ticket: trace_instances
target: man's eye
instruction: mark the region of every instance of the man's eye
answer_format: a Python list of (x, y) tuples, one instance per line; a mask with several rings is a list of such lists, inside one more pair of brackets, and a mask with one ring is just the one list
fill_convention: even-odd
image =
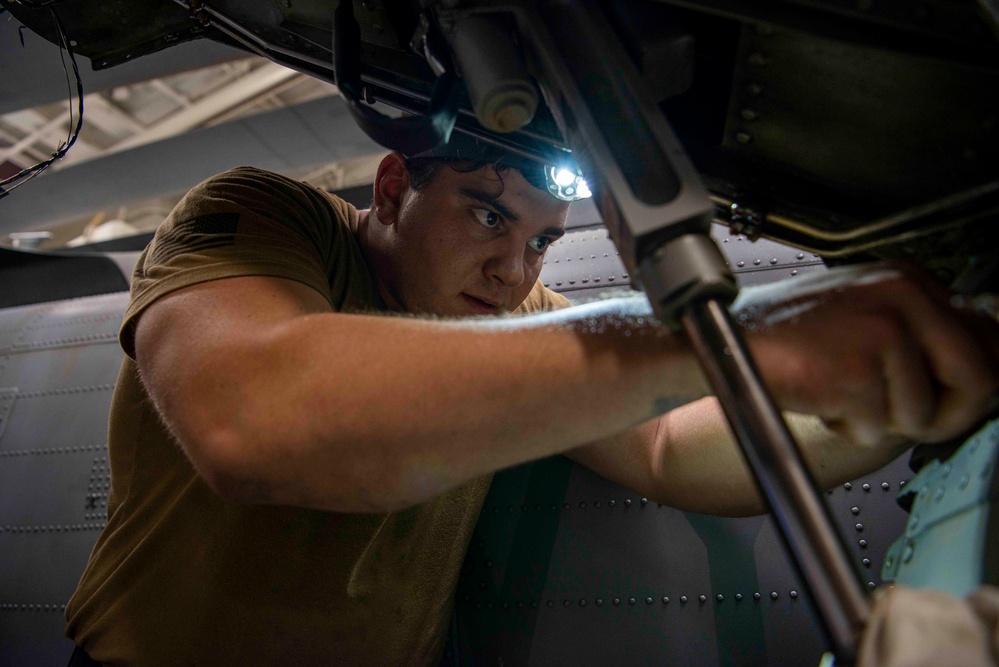
[(537, 253), (543, 253), (551, 244), (551, 239), (543, 236), (537, 236), (531, 238), (528, 242), (528, 246)]
[(495, 212), (488, 209), (476, 208), (478, 209), (473, 209), (473, 213), (479, 223), (485, 227), (492, 229), (496, 228), (499, 224), (501, 220), (500, 216)]

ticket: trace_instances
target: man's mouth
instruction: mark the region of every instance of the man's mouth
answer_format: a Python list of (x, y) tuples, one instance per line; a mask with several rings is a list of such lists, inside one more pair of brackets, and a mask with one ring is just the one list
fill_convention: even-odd
[(478, 314), (496, 315), (503, 312), (498, 302), (493, 300), (462, 293), (462, 296), (471, 309), (473, 313)]

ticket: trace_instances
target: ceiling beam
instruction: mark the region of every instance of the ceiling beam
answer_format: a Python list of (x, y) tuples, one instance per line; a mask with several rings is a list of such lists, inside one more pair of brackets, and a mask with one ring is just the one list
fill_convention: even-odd
[(253, 165), (280, 172), (306, 168), (328, 162), (386, 151), (358, 129), (339, 97), (328, 97), (197, 130), (42, 175), (0, 201), (0, 234), (48, 229), (120, 204), (185, 190), (212, 175), (238, 165)]
[[(61, 61), (58, 47), (28, 29), (19, 34), (20, 22), (4, 12), (0, 21), (0, 114), (66, 100), (67, 93), (66, 78)], [(247, 57), (247, 52), (204, 39), (183, 43), (118, 66), (96, 72), (92, 70), (89, 59), (81, 56), (77, 58), (85, 93), (108, 89)], [(21, 35), (25, 43), (21, 47)]]

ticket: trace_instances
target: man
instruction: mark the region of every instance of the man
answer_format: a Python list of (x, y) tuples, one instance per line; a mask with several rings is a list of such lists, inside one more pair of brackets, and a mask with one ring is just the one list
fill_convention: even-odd
[[(109, 436), (112, 476), (108, 523), (67, 611), (69, 636), (104, 664), (373, 664), (433, 664), (440, 657), (458, 572), (493, 471), (559, 452), (656, 501), (703, 512), (742, 514), (763, 509), (684, 338), (659, 328), (635, 300), (618, 300), (515, 318), (497, 316), (557, 310), (569, 304), (537, 283), (546, 247), (562, 234), (568, 205), (548, 195), (530, 167), (495, 161), (412, 159), (392, 153), (378, 167), (371, 210), (361, 211), (303, 184), (249, 168), (233, 170), (195, 187), (165, 222), (137, 266), (120, 340), (127, 354), (113, 401)], [(794, 292), (765, 293), (749, 304), (751, 345), (782, 407), (818, 416), (847, 439), (835, 437), (815, 419), (796, 419), (812, 469), (826, 486), (882, 465), (902, 452), (908, 440), (940, 440), (961, 434), (986, 412), (998, 384), (999, 339), (993, 322), (951, 308), (947, 292), (900, 268), (881, 267), (800, 282)]]

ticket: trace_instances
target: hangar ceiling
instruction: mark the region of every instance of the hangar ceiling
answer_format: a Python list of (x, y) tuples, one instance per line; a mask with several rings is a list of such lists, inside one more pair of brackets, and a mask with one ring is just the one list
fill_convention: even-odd
[[(41, 231), (52, 235), (39, 246), (54, 247), (154, 228), (187, 189), (210, 174), (241, 164), (253, 164), (308, 180), (317, 186), (338, 189), (369, 182), (383, 150), (363, 135), (345, 113), (334, 86), (229, 47), (203, 40), (182, 45), (117, 68), (93, 72), (87, 58), (78, 58), (84, 93), (84, 124), (74, 145), (62, 159), (0, 201), (0, 243), (29, 246)], [(57, 47), (24, 29), (8, 14), (0, 13), (0, 180), (45, 159), (68, 137), (76, 120), (76, 101), (68, 102), (70, 85)]]

